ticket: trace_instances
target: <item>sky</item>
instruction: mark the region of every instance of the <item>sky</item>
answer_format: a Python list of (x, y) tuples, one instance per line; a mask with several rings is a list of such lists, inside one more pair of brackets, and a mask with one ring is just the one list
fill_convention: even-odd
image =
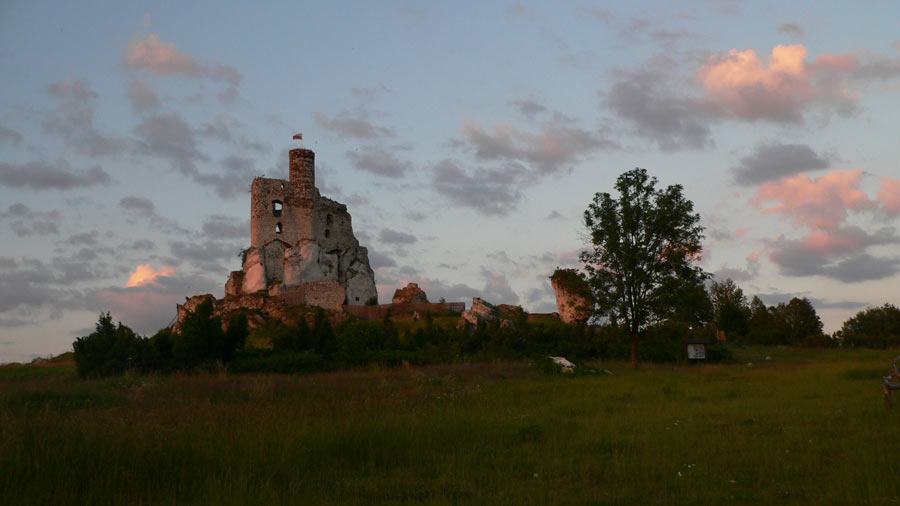
[(749, 297), (759, 295), (768, 305), (808, 296), (830, 332), (865, 307), (900, 303), (900, 129), (900, 5), (895, 0), (850, 2), (709, 0), (610, 2), (56, 2), (4, 0), (0, 13), (0, 364), (64, 352), (106, 312), (146, 336), (173, 321), (176, 303), (201, 292), (222, 296), (229, 271), (240, 269), (239, 251), (249, 246), (249, 187), (254, 176), (287, 178), (288, 150), (302, 145), (315, 150), (317, 184), (322, 194), (348, 205), (357, 239), (368, 248), (381, 303), (389, 302), (395, 288), (417, 281), (431, 300), (468, 301), (474, 296), (540, 313), (556, 310), (549, 278), (556, 267), (578, 267), (578, 252), (588, 246), (582, 215), (596, 192), (612, 192), (618, 174), (642, 166), (663, 185), (681, 184), (705, 226), (702, 266), (718, 280), (732, 278)]

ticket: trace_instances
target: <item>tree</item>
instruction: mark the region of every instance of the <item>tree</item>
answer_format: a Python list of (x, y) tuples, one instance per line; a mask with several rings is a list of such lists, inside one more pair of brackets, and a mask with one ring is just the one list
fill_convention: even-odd
[(221, 358), (222, 343), (225, 338), (220, 317), (214, 315), (214, 309), (212, 298), (207, 298), (190, 314), (185, 318), (182, 324), (181, 334), (176, 336), (173, 343), (173, 358), (178, 366), (188, 368), (196, 366), (207, 361), (214, 361)]
[(810, 301), (805, 297), (801, 299), (794, 296), (787, 304), (780, 304), (774, 309), (776, 326), (779, 337), (778, 344), (790, 344), (825, 345), (829, 343), (823, 331), (823, 325)]
[(631, 336), (631, 362), (637, 367), (639, 338), (647, 326), (667, 319), (676, 311), (679, 292), (691, 291), (708, 277), (695, 263), (699, 259), (703, 229), (699, 224), (700, 216), (693, 211), (693, 203), (683, 197), (681, 185), (672, 185), (660, 190), (656, 189), (657, 179), (649, 177), (645, 169), (636, 168), (619, 176), (615, 185), (620, 197), (614, 200), (609, 193), (597, 193), (584, 214), (584, 221), (591, 240), (591, 247), (580, 255), (596, 300), (595, 315), (608, 317), (613, 323), (623, 325)]
[(101, 313), (94, 332), (87, 336), (77, 338), (73, 345), (77, 373), (83, 378), (102, 377), (122, 374), (138, 365), (136, 360), (141, 344), (141, 338), (128, 327), (119, 322), (117, 326), (113, 324), (110, 312)]
[(732, 279), (729, 278), (721, 282), (713, 282), (710, 287), (710, 294), (714, 311), (715, 322), (718, 329), (723, 331), (728, 335), (735, 335), (744, 336), (748, 333), (750, 312), (746, 298), (741, 288), (736, 285)]
[(858, 313), (843, 323), (842, 328), (836, 333), (836, 337), (844, 347), (861, 347), (882, 348), (900, 345), (900, 309), (887, 303), (880, 307), (872, 307)]
[(763, 302), (758, 296), (754, 296), (750, 304), (749, 310), (748, 329), (747, 340), (752, 344), (775, 344), (775, 320), (772, 312)]

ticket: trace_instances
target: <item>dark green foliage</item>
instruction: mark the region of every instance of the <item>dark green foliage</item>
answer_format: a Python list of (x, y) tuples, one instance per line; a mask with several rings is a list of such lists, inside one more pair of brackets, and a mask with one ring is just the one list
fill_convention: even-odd
[(234, 359), (227, 366), (229, 373), (246, 373), (263, 372), (293, 374), (318, 372), (332, 369), (331, 364), (313, 351), (279, 351), (254, 349), (237, 352)]
[(191, 313), (183, 320), (181, 335), (175, 335), (173, 347), (173, 358), (177, 367), (190, 368), (209, 361), (222, 360), (224, 348), (222, 344), (225, 338), (220, 317), (213, 316), (213, 302), (211, 298), (207, 298)]
[(842, 328), (834, 335), (843, 347), (859, 347), (882, 348), (891, 347), (900, 345), (900, 309), (890, 304), (886, 304), (880, 307), (868, 308), (858, 313), (843, 323)]
[(754, 296), (749, 307), (750, 314), (748, 320), (748, 332), (744, 339), (750, 344), (755, 344), (768, 345), (777, 344), (778, 339), (773, 311), (768, 308), (758, 296)]
[[(693, 203), (683, 197), (681, 185), (673, 185), (661, 190), (656, 189), (657, 179), (649, 177), (645, 169), (636, 168), (619, 176), (615, 186), (620, 198), (614, 200), (609, 193), (597, 193), (584, 214), (584, 222), (590, 237), (591, 249), (581, 252), (580, 259), (584, 262), (588, 280), (596, 299), (596, 313), (627, 329), (632, 339), (631, 357), (634, 364), (638, 363), (638, 342), (641, 334), (652, 324), (685, 312), (683, 294), (698, 295), (700, 286), (707, 275), (695, 265), (700, 253), (703, 228), (699, 224), (700, 216), (693, 211)], [(703, 317), (698, 314), (690, 319), (698, 320)]]
[(375, 322), (356, 320), (347, 322), (338, 329), (340, 336), (336, 358), (342, 363), (351, 366), (364, 364), (373, 362), (378, 352), (384, 350), (389, 337), (387, 329)]
[(315, 316), (314, 326), (312, 330), (312, 341), (314, 346), (314, 350), (319, 354), (328, 359), (333, 358), (338, 349), (338, 344), (334, 329), (324, 309), (319, 308)]
[(366, 300), (365, 303), (366, 306), (373, 306), (378, 305), (378, 299), (377, 295), (375, 295)]
[(107, 313), (101, 313), (94, 332), (87, 336), (77, 338), (73, 345), (75, 362), (78, 374), (83, 378), (102, 377), (123, 374), (127, 370), (136, 368), (137, 362), (136, 358), (141, 352), (140, 348), (142, 339), (129, 328), (120, 322), (117, 326), (113, 325), (111, 315)]
[(230, 317), (219, 354), (224, 363), (228, 363), (233, 357), (236, 351), (243, 348), (249, 333), (248, 320), (244, 313), (237, 313)]
[(713, 282), (710, 287), (710, 297), (714, 311), (714, 322), (717, 328), (725, 332), (728, 339), (734, 339), (740, 340), (749, 333), (749, 322), (751, 314), (751, 310), (747, 302), (742, 289), (735, 284), (732, 279), (729, 278), (722, 282)]
[(827, 344), (826, 337), (823, 332), (823, 325), (810, 301), (805, 297), (801, 299), (795, 297), (786, 305), (780, 304), (776, 308), (776, 326), (778, 330), (780, 339), (783, 344), (820, 346)]

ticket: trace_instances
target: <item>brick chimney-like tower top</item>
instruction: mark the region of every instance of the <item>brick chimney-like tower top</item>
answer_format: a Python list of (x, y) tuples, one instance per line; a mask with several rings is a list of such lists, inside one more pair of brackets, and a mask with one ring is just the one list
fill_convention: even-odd
[(315, 188), (315, 155), (313, 150), (302, 149), (294, 149), (290, 150), (290, 157), (289, 178), (291, 182), (308, 190)]

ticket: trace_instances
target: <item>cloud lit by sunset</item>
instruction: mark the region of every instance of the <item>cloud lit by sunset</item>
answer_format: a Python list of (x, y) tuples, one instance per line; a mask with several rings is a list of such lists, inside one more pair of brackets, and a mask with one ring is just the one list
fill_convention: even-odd
[(177, 273), (178, 269), (177, 267), (163, 266), (158, 269), (154, 269), (150, 264), (141, 264), (136, 267), (134, 271), (130, 276), (125, 286), (128, 287), (136, 287), (148, 284), (153, 282), (159, 277), (167, 277)]

